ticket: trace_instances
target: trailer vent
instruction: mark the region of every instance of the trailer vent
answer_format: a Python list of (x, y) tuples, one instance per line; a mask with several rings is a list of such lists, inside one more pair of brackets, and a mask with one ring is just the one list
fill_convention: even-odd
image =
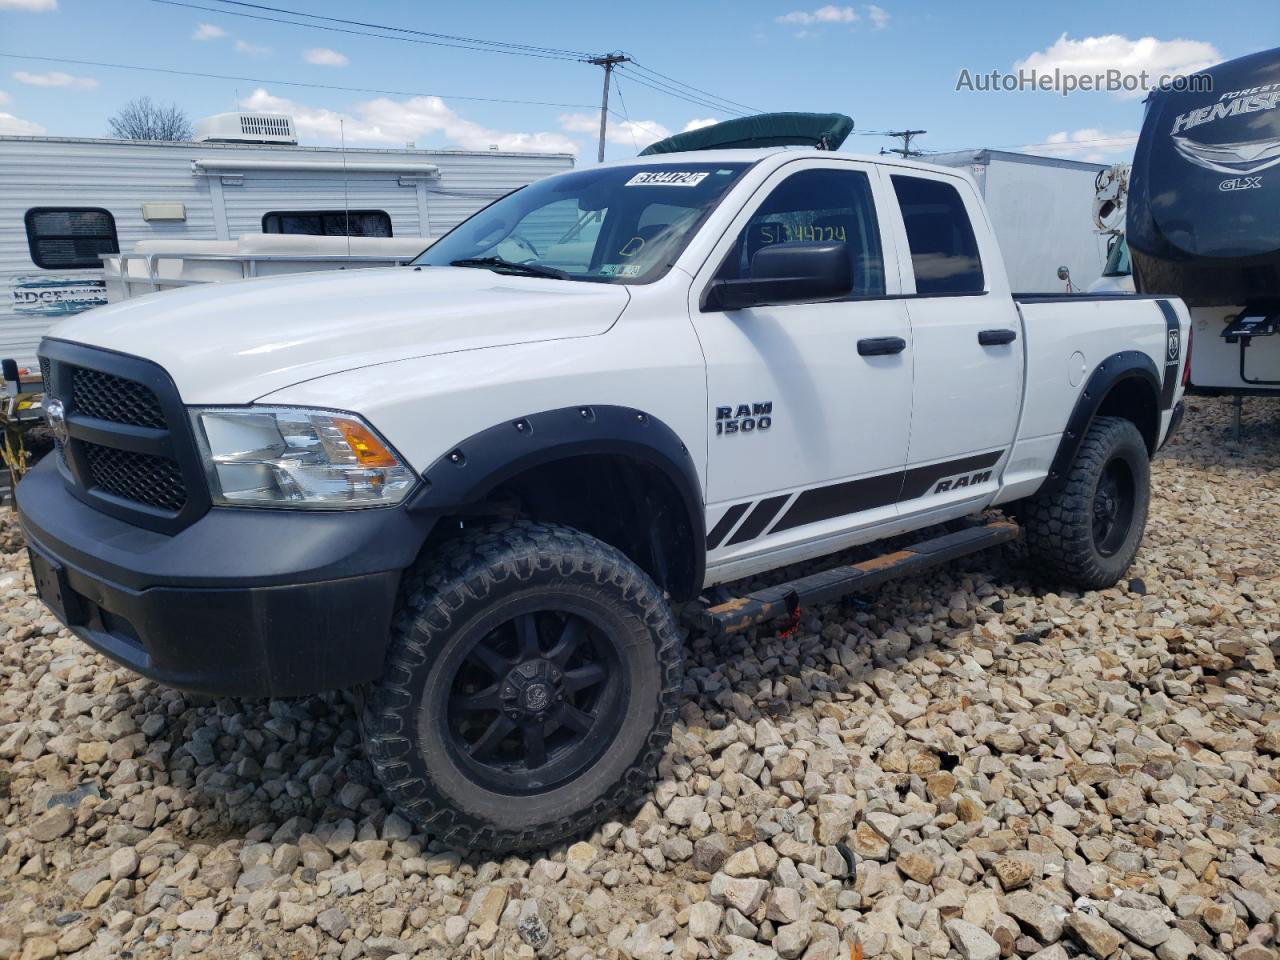
[(257, 114), (233, 112), (216, 115), (197, 121), (194, 139), (198, 142), (297, 144), (297, 139), (293, 121), (289, 116), (277, 114)]

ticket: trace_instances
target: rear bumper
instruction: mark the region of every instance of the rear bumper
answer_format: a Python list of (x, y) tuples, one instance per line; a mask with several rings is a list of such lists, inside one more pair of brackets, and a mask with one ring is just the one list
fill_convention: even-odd
[(162, 684), (211, 694), (248, 697), (301, 695), (368, 682), (381, 673), (401, 571), (413, 561), (431, 528), (431, 520), (401, 508), (320, 512), (215, 508), (173, 537), (143, 529), (94, 510), (69, 494), (50, 455), (19, 483), (15, 499), (41, 597), (80, 639), (110, 658)]

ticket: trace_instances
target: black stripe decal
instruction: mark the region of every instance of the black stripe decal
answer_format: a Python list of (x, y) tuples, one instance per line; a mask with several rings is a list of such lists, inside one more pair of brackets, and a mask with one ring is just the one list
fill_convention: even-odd
[(906, 470), (901, 493), (898, 498), (899, 502), (916, 499), (924, 495), (938, 481), (950, 476), (982, 470), (992, 466), (998, 462), (1004, 451), (1000, 450), (993, 452)]
[(887, 474), (849, 481), (803, 491), (771, 532), (777, 532), (843, 515), (860, 512), (895, 503), (901, 488), (903, 472)]
[(707, 549), (711, 550), (717, 548), (750, 505), (750, 501), (732, 505), (717, 522), (707, 536)]
[(727, 545), (732, 545), (753, 539), (759, 535), (776, 515), (789, 498), (789, 493), (764, 499), (758, 503), (729, 541)]
[(987, 469), (997, 463), (1005, 451), (999, 451), (961, 458), (936, 464), (805, 490), (798, 495), (795, 501), (770, 532), (775, 533), (804, 525), (916, 499), (924, 495), (940, 479)]
[(1180, 376), (1183, 347), (1181, 340), (1181, 326), (1175, 311), (1169, 301), (1162, 299), (1157, 301), (1166, 323), (1166, 339), (1164, 345), (1163, 383), (1161, 397), (1161, 410), (1167, 410), (1172, 407), (1173, 399)]

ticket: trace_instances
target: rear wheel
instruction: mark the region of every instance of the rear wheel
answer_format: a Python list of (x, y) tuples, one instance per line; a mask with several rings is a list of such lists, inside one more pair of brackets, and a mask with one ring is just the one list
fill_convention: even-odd
[(1017, 512), (1024, 523), (1029, 554), (1037, 569), (1086, 589), (1101, 589), (1115, 585), (1132, 564), (1144, 531), (1150, 498), (1150, 462), (1146, 444), (1136, 426), (1129, 420), (1113, 417), (1097, 417), (1090, 426), (1062, 483), (1053, 491), (1040, 493), (1023, 503)]
[(674, 720), (683, 677), (679, 637), (660, 589), (617, 550), (570, 528), (521, 522), (472, 531), (446, 549), (428, 569), (410, 572), (384, 678), (375, 683), (363, 717), (370, 760), (394, 802), (423, 828), (453, 844), (497, 850), (542, 846), (588, 827), (645, 790)]

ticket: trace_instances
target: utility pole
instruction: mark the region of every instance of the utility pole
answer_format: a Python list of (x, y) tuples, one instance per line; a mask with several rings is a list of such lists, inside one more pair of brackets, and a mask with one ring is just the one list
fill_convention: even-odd
[(603, 162), (605, 154), (605, 142), (608, 108), (608, 102), (612, 71), (615, 65), (631, 61), (629, 57), (620, 53), (591, 58), (587, 62), (604, 68), (604, 79), (600, 119), (600, 126), (598, 156), (598, 161)]
[(900, 131), (887, 132), (887, 136), (903, 139), (903, 146), (899, 148), (884, 148), (880, 149), (880, 154), (897, 153), (904, 159), (923, 155), (920, 151), (911, 149), (911, 142), (913, 137), (925, 134), (927, 130), (917, 130), (908, 129)]

